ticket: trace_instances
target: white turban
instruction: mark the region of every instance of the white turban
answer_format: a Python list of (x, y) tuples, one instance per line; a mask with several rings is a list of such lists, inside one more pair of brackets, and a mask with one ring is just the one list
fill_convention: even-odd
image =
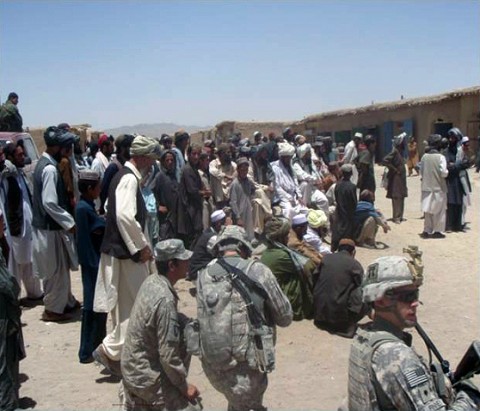
[(393, 145), (396, 147), (400, 145), (403, 142), (404, 138), (408, 135), (404, 132), (398, 135), (393, 138)]
[(308, 152), (311, 152), (311, 148), (310, 144), (306, 143), (299, 146), (297, 148), (297, 154), (299, 158), (303, 158)]
[(279, 151), (278, 152), (279, 156), (290, 156), (292, 157), (295, 153), (295, 148), (291, 145), (288, 143), (284, 142), (278, 144)]

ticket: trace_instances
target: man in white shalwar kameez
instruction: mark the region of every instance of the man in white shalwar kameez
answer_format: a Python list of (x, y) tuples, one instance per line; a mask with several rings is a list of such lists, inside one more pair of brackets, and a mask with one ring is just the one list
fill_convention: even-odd
[(429, 136), (428, 143), (430, 148), (429, 152), (424, 154), (421, 160), (420, 173), (422, 180), (421, 186), (422, 210), (425, 214), (424, 221), (424, 229), (420, 236), (423, 238), (443, 238), (446, 236), (441, 232), (445, 230), (447, 202), (447, 186), (445, 178), (448, 176), (448, 171), (445, 157), (438, 151), (441, 141), (441, 136), (437, 134)]
[(236, 220), (236, 224), (243, 227), (245, 230), (249, 241), (254, 240), (254, 231), (253, 208), (252, 204), (255, 193), (255, 185), (248, 177), (249, 162), (247, 158), (241, 156), (237, 161), (237, 177), (234, 179), (230, 188), (230, 202), (232, 210)]
[(344, 152), (343, 164), (352, 164), (352, 176), (350, 181), (356, 185), (358, 181), (358, 171), (354, 165), (354, 161), (358, 155), (358, 148), (363, 138), (363, 133), (356, 132), (353, 138), (350, 142), (346, 144)]
[(315, 206), (315, 208), (324, 211), (328, 216), (329, 208), (328, 199), (324, 193), (318, 188), (322, 183), (322, 177), (312, 160), (312, 153), (311, 144), (305, 143), (297, 147), (297, 158), (293, 160), (292, 167), (300, 185), (300, 191), (302, 194), (303, 202), (307, 207), (311, 205)]
[(23, 144), (19, 142), (15, 144), (7, 144), (5, 151), (6, 158), (1, 180), (1, 190), (2, 202), (6, 211), (5, 220), (8, 227), (7, 240), (10, 246), (8, 265), (9, 271), (16, 277), (19, 284), (23, 283), (28, 299), (37, 300), (44, 296), (40, 279), (33, 274), (32, 257), (32, 215), (31, 192), (23, 170), (25, 159)]
[(94, 159), (91, 166), (92, 170), (97, 171), (103, 180), (104, 173), (110, 162), (110, 157), (113, 151), (113, 144), (110, 140), (106, 134), (102, 134), (98, 141), (98, 150)]
[(283, 216), (291, 220), (294, 214), (298, 213), (299, 208), (302, 204), (302, 199), (297, 178), (291, 164), (292, 158), (295, 152), (295, 148), (288, 143), (279, 143), (279, 155), (280, 159), (271, 163), (273, 173), (275, 177), (274, 184), (274, 197), (273, 202), (279, 201)]
[(140, 186), (142, 176), (148, 172), (156, 159), (160, 158), (160, 147), (156, 140), (141, 136), (135, 136), (130, 151), (131, 159), (125, 163), (124, 168), (117, 173), (110, 184), (107, 205), (106, 229), (102, 244), (99, 270), (95, 292), (94, 311), (99, 312), (110, 312), (112, 322), (112, 330), (92, 354), (95, 360), (103, 365), (113, 374), (120, 375), (120, 360), (129, 318), (138, 290), (148, 275), (156, 271), (148, 238), (146, 221), (147, 213)]
[(44, 311), (42, 315), (42, 321), (63, 321), (71, 318), (70, 312), (80, 307), (79, 302), (72, 296), (71, 289), (70, 270), (78, 270), (78, 262), (74, 238), (75, 224), (74, 217), (67, 211), (69, 204), (68, 196), (57, 166), (63, 152), (69, 150), (73, 144), (75, 135), (53, 126), (45, 130), (44, 137), (47, 148), (38, 161), (33, 176), (33, 215), (32, 220), (33, 248), (32, 253), (34, 274), (43, 280), (44, 294)]

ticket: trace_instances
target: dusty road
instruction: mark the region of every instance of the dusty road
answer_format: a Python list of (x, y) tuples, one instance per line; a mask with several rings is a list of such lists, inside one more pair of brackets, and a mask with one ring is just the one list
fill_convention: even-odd
[[(420, 210), (420, 182), (418, 177), (408, 178), (409, 196), (406, 202), (406, 222), (392, 226), (392, 231), (386, 235), (380, 232), (378, 240), (385, 242), (390, 248), (383, 250), (358, 249), (357, 257), (364, 267), (375, 258), (388, 255), (401, 255), (403, 247), (409, 244), (419, 245), (423, 252), (426, 278), (420, 294), (423, 305), (419, 310), (419, 320), (443, 355), (456, 365), (472, 340), (479, 337), (479, 175), (472, 172), (473, 204), (468, 212), (469, 230), (465, 233), (452, 233), (442, 240), (421, 240), (418, 235), (423, 229)], [(42, 306), (23, 310), (23, 317), (27, 356), (21, 363), (23, 382), (20, 394), (37, 410), (118, 410), (118, 382), (101, 373), (101, 369), (92, 364), (82, 365), (78, 361), (80, 321), (62, 324), (40, 322)], [(349, 346), (351, 341), (316, 329), (310, 321), (301, 321), (285, 329), (279, 329), (277, 349), (277, 369), (269, 378), (269, 386), (265, 398), (265, 405), (274, 410), (335, 410), (346, 394)], [(193, 358), (190, 379), (201, 390), (205, 409), (214, 410), (226, 409), (226, 402), (209, 384), (197, 360)], [(188, 284), (181, 283), (178, 287), (180, 298), (180, 309), (191, 315), (195, 313), (194, 300), (187, 292)], [(376, 204), (387, 216), (391, 216), (391, 203), (385, 197), (385, 190), (378, 188)], [(81, 282), (79, 272), (72, 274), (74, 295), (81, 298)], [(423, 351), (423, 342), (415, 334), (414, 345)], [(381, 168), (377, 172), (377, 183), (380, 179)]]

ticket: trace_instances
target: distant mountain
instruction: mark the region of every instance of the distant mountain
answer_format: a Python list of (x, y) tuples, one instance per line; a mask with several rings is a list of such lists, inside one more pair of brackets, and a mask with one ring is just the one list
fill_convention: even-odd
[(161, 134), (165, 133), (172, 136), (177, 131), (181, 129), (185, 130), (189, 133), (193, 133), (202, 130), (207, 130), (213, 128), (212, 126), (196, 126), (180, 125), (172, 123), (157, 123), (153, 124), (139, 124), (131, 126), (123, 126), (115, 128), (109, 129), (104, 129), (105, 133), (112, 135), (115, 137), (121, 134), (139, 134), (148, 136), (153, 137), (161, 137)]

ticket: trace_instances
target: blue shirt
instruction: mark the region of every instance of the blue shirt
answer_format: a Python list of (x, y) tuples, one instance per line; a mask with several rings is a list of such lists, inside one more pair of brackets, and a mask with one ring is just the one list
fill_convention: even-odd
[(379, 215), (375, 209), (374, 204), (367, 201), (359, 201), (357, 204), (356, 209), (354, 215), (354, 222), (356, 227), (361, 224), (363, 225), (363, 224), (368, 217), (379, 217)]
[(80, 265), (98, 269), (100, 255), (99, 247), (97, 250), (95, 247), (91, 237), (92, 232), (98, 229), (105, 229), (105, 219), (101, 217), (96, 213), (93, 201), (86, 200), (82, 197), (76, 206), (75, 213), (75, 217), (77, 228), (76, 238), (78, 258)]

